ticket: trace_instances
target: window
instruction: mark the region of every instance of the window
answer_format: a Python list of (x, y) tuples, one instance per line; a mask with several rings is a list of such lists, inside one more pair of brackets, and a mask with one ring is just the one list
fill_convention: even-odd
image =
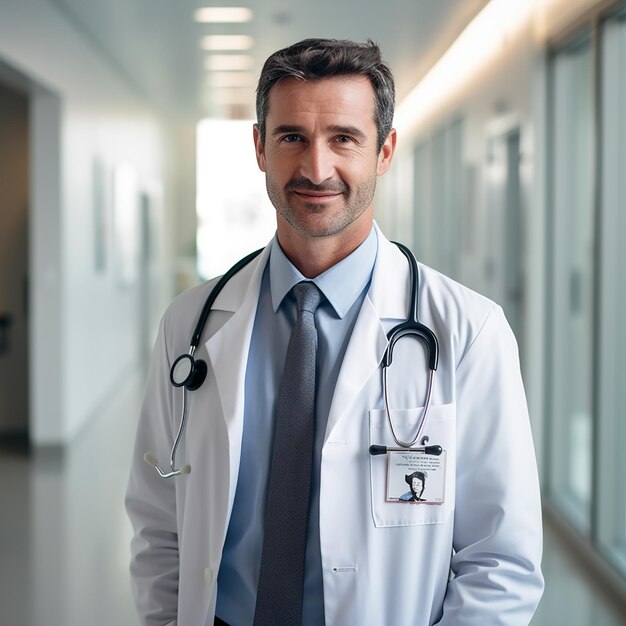
[(414, 218), (413, 222), (414, 230), (415, 251), (419, 259), (424, 263), (432, 264), (433, 249), (431, 237), (432, 228), (431, 223), (432, 215), (431, 211), (430, 172), (430, 145), (426, 142), (420, 142), (414, 148)]
[(551, 496), (556, 504), (580, 530), (589, 530), (592, 497), (593, 401), (594, 290), (593, 115), (593, 73), (591, 40), (587, 37), (557, 52), (552, 61), (552, 160), (551, 234), (552, 290), (550, 296), (550, 361), (551, 380), (549, 466)]
[(198, 219), (197, 242), (197, 270), (202, 279), (210, 278), (223, 273), (239, 259), (253, 250), (266, 245), (273, 235), (276, 227), (275, 211), (267, 196), (264, 177), (257, 166), (252, 138), (252, 121), (205, 119), (200, 122), (197, 129), (197, 196), (196, 207)]
[(460, 254), (460, 239), (459, 224), (463, 194), (463, 171), (462, 160), (463, 124), (462, 119), (456, 118), (436, 130), (429, 142), (422, 142), (417, 145), (414, 152), (415, 162), (414, 178), (415, 182), (415, 242), (424, 253), (423, 260), (445, 274), (453, 278), (459, 278)]
[(626, 254), (623, 247), (626, 236), (626, 212), (623, 207), (626, 196), (626, 77), (626, 19), (616, 17), (605, 22), (602, 31), (602, 109), (602, 159), (601, 193), (602, 203), (600, 260), (601, 270), (599, 321), (600, 347), (598, 413), (599, 422), (598, 429), (598, 536), (601, 548), (626, 575), (626, 456), (623, 452), (626, 448), (626, 327), (623, 320), (626, 309)]

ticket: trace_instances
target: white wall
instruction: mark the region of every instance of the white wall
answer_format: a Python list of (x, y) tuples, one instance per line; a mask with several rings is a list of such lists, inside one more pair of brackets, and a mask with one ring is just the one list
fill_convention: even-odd
[[(139, 284), (121, 286), (117, 272), (112, 217), (113, 168), (124, 162), (136, 171), (137, 191), (162, 187), (165, 181), (165, 138), (159, 118), (144, 104), (135, 87), (117, 74), (85, 36), (66, 20), (53, 3), (46, 0), (6, 0), (0, 7), (0, 59), (24, 76), (31, 101), (32, 138), (31, 229), (31, 391), (32, 407), (30, 427), (31, 440), (37, 444), (61, 444), (73, 437), (126, 374), (139, 365)], [(94, 256), (94, 161), (101, 162), (104, 174), (105, 239), (106, 265), (102, 271), (96, 271)], [(171, 280), (163, 272), (155, 309), (162, 309), (171, 292)], [(157, 215), (160, 227), (168, 221)], [(166, 245), (160, 255), (168, 255)]]

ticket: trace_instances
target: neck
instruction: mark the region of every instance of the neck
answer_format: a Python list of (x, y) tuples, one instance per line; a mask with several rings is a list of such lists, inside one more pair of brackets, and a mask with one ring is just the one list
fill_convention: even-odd
[(363, 243), (371, 231), (372, 225), (371, 219), (360, 224), (353, 223), (349, 227), (334, 235), (319, 237), (309, 237), (295, 232), (279, 215), (278, 228), (278, 240), (283, 251), (288, 258), (304, 277), (312, 279), (318, 276), (348, 256)]

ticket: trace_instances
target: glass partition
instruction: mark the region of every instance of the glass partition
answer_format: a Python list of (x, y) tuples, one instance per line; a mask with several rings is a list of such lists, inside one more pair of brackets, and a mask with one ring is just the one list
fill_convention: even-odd
[(591, 41), (587, 38), (558, 52), (552, 61), (552, 193), (551, 204), (552, 224), (550, 257), (552, 262), (549, 354), (551, 375), (549, 415), (550, 437), (548, 466), (550, 473), (550, 490), (552, 498), (573, 523), (583, 530), (589, 529), (592, 494), (592, 461), (594, 286), (593, 135), (593, 74)]
[(598, 454), (598, 538), (603, 550), (613, 563), (626, 574), (626, 338), (626, 323), (623, 318), (626, 307), (626, 254), (624, 248), (626, 237), (626, 92), (626, 20), (617, 17), (605, 22), (602, 34), (602, 164), (601, 275), (599, 322), (600, 345), (598, 433), (599, 437)]

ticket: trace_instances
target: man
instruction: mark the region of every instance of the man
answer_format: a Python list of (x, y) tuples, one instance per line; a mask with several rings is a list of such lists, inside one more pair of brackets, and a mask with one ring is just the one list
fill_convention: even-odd
[[(375, 180), (390, 168), (397, 137), (392, 127), (394, 91), (392, 76), (375, 45), (331, 40), (306, 40), (270, 56), (263, 69), (257, 92), (256, 156), (277, 214), (277, 235), (260, 256), (231, 278), (215, 301), (195, 356), (208, 364), (206, 379), (197, 391), (182, 392), (170, 385), (170, 368), (176, 356), (188, 353), (190, 337), (203, 304), (215, 283), (201, 285), (179, 296), (165, 314), (155, 348), (127, 497), (127, 508), (135, 530), (131, 571), (141, 624), (186, 626), (266, 624), (277, 625), (380, 626), (528, 624), (541, 594), (541, 523), (537, 475), (515, 341), (499, 306), (420, 265), (420, 319), (438, 335), (440, 351), (423, 438), (441, 447), (441, 504), (389, 502), (386, 497), (387, 455), (369, 455), (370, 443), (392, 446), (391, 419), (400, 439), (409, 440), (419, 431), (429, 368), (421, 344), (406, 337), (394, 354), (389, 391), (392, 418), (385, 412), (380, 367), (390, 329), (408, 317), (411, 280), (406, 257), (372, 223)], [(190, 416), (178, 453), (191, 467), (191, 474), (163, 480), (142, 458), (146, 450), (167, 459), (178, 428), (185, 395)], [(490, 487), (477, 495), (472, 485), (478, 473)]]
[(405, 481), (409, 486), (410, 490), (401, 496), (400, 496), (399, 500), (404, 501), (423, 501), (421, 497), (425, 488), (425, 481), (426, 475), (420, 471), (416, 471), (411, 474), (405, 475)]

